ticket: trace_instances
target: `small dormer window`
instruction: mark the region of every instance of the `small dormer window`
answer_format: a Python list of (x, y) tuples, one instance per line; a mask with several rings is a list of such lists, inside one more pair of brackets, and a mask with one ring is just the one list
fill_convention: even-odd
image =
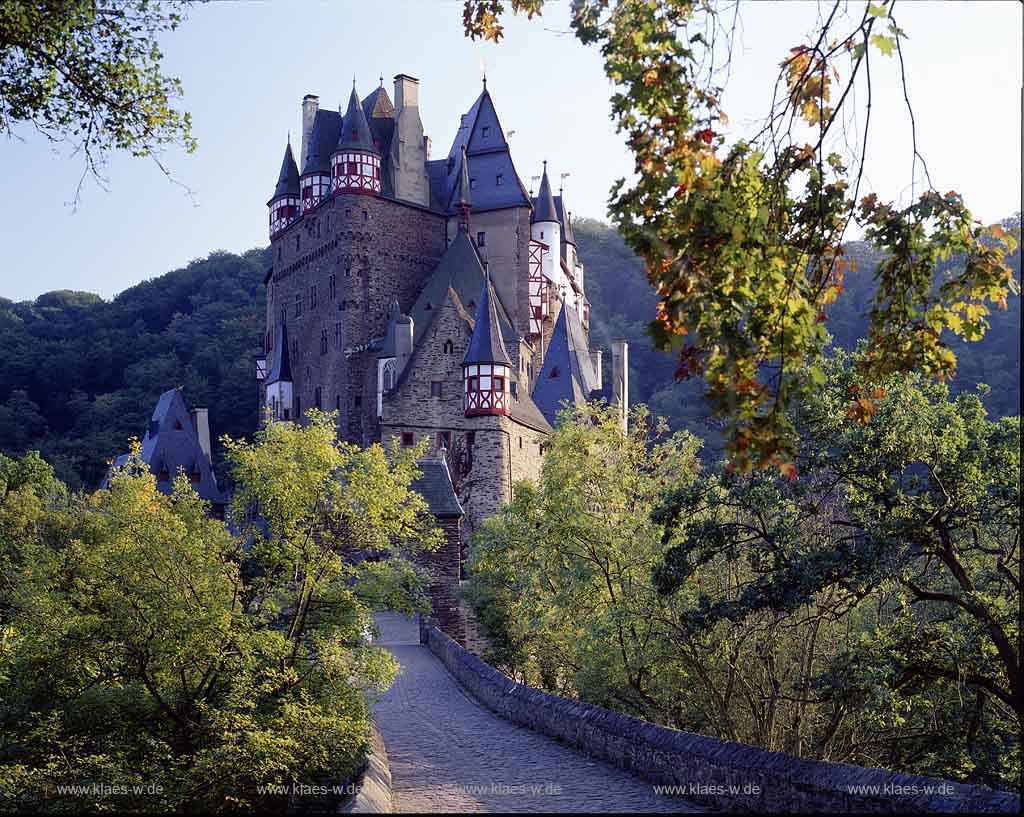
[(482, 231), (477, 233), (477, 247), (484, 247), (486, 244), (486, 233)]
[(504, 178), (503, 174), (497, 174), (496, 177), (496, 185), (501, 186), (504, 182)]
[(484, 138), (485, 139), (489, 137), (490, 130), (490, 126), (483, 126), (482, 129), (481, 134), (482, 132), (482, 138)]
[(475, 190), (477, 186), (477, 182), (476, 178), (471, 178), (470, 181), (470, 188)]
[(554, 366), (551, 370), (549, 376), (551, 379), (558, 378), (560, 375), (559, 366)]
[(178, 431), (183, 430), (183, 426), (180, 420), (176, 419), (174, 425), (174, 430)]

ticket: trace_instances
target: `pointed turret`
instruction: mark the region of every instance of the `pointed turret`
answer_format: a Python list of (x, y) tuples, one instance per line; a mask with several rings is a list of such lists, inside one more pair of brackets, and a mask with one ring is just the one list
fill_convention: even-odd
[(533, 223), (544, 222), (558, 222), (559, 220), (555, 206), (547, 171), (547, 163), (545, 159), (543, 172), (538, 195), (534, 202), (534, 212), (531, 220)]
[(380, 192), (380, 178), (381, 156), (380, 151), (374, 140), (363, 106), (354, 85), (342, 123), (341, 131), (336, 148), (331, 160), (334, 191), (355, 192), (367, 194), (376, 194)]
[(299, 174), (289, 140), (286, 148), (274, 194), (268, 203), (270, 234), (272, 239), (280, 232), (292, 223), (300, 215), (300, 187)]
[(567, 283), (561, 267), (561, 225), (552, 193), (545, 160), (541, 182), (537, 197), (532, 200), (534, 209), (531, 221), (531, 239), (543, 245), (541, 267), (544, 276), (554, 288), (556, 293), (564, 299)]
[(272, 416), (275, 420), (286, 420), (290, 419), (292, 405), (293, 387), (287, 329), (285, 323), (280, 323), (277, 329), (271, 367), (265, 381), (266, 391), (266, 406), (270, 408)]
[(512, 365), (505, 348), (500, 321), (497, 311), (497, 299), (490, 282), (486, 275), (481, 294), (469, 347), (463, 361), (465, 389), (464, 411), (466, 416), (511, 414), (510, 379)]

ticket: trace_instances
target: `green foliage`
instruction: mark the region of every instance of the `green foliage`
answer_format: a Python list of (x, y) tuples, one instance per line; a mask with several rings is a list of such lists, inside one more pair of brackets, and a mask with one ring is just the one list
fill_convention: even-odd
[(741, 592), (730, 597), (701, 592), (687, 617), (692, 633), (772, 614), (792, 619), (812, 604), (829, 618), (853, 624), (853, 636), (821, 668), (810, 690), (840, 718), (856, 717), (857, 759), (862, 762), (1005, 786), (1013, 785), (1020, 773), (1021, 688), (1019, 661), (1020, 418), (990, 422), (977, 396), (964, 393), (951, 400), (945, 388), (916, 376), (891, 376), (871, 394), (878, 409), (867, 425), (847, 406), (849, 395), (865, 390), (857, 359), (840, 355), (826, 365), (828, 379), (815, 398), (805, 401), (796, 419), (804, 439), (798, 455), (801, 477), (788, 485), (765, 477), (726, 476), (671, 493), (657, 517), (683, 540), (668, 551), (653, 579), (666, 596), (693, 585), (714, 562), (739, 566), (747, 577)]
[[(4, 348), (5, 364), (0, 371), (0, 452), (15, 454), (37, 448), (71, 489), (94, 488), (105, 475), (108, 459), (125, 450), (128, 438), (143, 434), (159, 393), (181, 384), (190, 403), (209, 406), (213, 435), (242, 436), (256, 427), (258, 419), (253, 357), (261, 347), (265, 305), (262, 278), (269, 263), (265, 250), (254, 250), (240, 256), (220, 251), (161, 277), (133, 286), (108, 302), (87, 293), (54, 292), (40, 296), (34, 302), (14, 303), (0, 299), (0, 348)], [(220, 459), (223, 450), (216, 443), (215, 458)]]
[(129, 151), (133, 156), (158, 158), (164, 148), (175, 143), (194, 151), (190, 115), (175, 109), (173, 101), (183, 93), (179, 80), (162, 74), (158, 37), (180, 25), (188, 0), (155, 3), (148, 0), (34, 0), (0, 4), (0, 131), (11, 134), (18, 124), (28, 122), (53, 142), (66, 141), (85, 158), (87, 170), (97, 175), (107, 153), (112, 150)]
[(469, 597), (491, 642), (491, 659), (524, 681), (667, 725), (802, 756), (910, 771), (1012, 789), (1020, 774), (1019, 572), (1020, 418), (990, 421), (977, 394), (949, 396), (947, 388), (923, 377), (893, 374), (870, 392), (877, 409), (867, 425), (850, 406), (850, 396), (866, 389), (860, 357), (838, 352), (820, 364), (824, 380), (791, 414), (802, 443), (795, 453), (799, 471), (787, 480), (769, 472), (697, 471), (693, 438), (651, 444), (642, 411), (625, 437), (596, 409), (579, 410), (555, 431), (538, 486), (517, 485), (514, 501), (480, 529), (473, 543)]
[[(284, 811), (287, 797), (259, 791), (265, 785), (341, 785), (362, 761), (368, 726), (368, 697), (388, 686), (397, 668), (389, 653), (370, 644), (371, 610), (378, 605), (410, 610), (422, 605), (418, 576), (406, 558), (413, 549), (433, 546), (438, 536), (424, 519), (422, 499), (408, 488), (415, 473), (410, 452), (356, 451), (335, 439), (331, 417), (314, 415), (307, 426), (270, 424), (252, 443), (226, 442), (239, 484), (234, 507), (242, 537), (214, 519), (183, 476), (170, 497), (160, 493), (138, 453), (112, 476), (109, 490), (68, 500), (36, 454), (17, 462), (0, 461), (8, 487), (0, 499), (0, 810), (63, 811)], [(358, 554), (355, 537), (364, 537), (377, 551)]]
[[(985, 334), (990, 305), (1003, 307), (1019, 287), (1006, 260), (1018, 238), (998, 225), (987, 229), (976, 223), (958, 193), (928, 190), (906, 209), (879, 203), (875, 194), (859, 197), (864, 150), (843, 156), (829, 150), (828, 132), (850, 114), (858, 77), (868, 85), (864, 140), (870, 123), (870, 56), (873, 49), (904, 64), (899, 40), (907, 36), (893, 20), (891, 3), (864, 4), (859, 23), (845, 31), (837, 20), (838, 2), (807, 42), (797, 43), (783, 60), (763, 129), (750, 141), (726, 145), (727, 117), (720, 104), (723, 89), (716, 84), (733, 54), (732, 43), (721, 42), (737, 24), (719, 19), (719, 4), (706, 0), (581, 0), (572, 5), (572, 27), (581, 42), (599, 46), (613, 91), (611, 113), (635, 160), (633, 180), (618, 180), (611, 193), (610, 213), (629, 246), (643, 259), (649, 281), (660, 298), (650, 330), (657, 346), (677, 353), (679, 380), (703, 374), (710, 406), (728, 424), (726, 449), (736, 468), (774, 467), (791, 474), (797, 439), (786, 406), (810, 395), (822, 380), (821, 370), (804, 364), (821, 360), (828, 344), (827, 313), (842, 291), (846, 263), (842, 238), (855, 218), (887, 256), (877, 271), (878, 287), (869, 317), (869, 337), (875, 349), (860, 362), (874, 376), (918, 370), (942, 380), (956, 372), (956, 355), (947, 334), (974, 342)], [(463, 21), (468, 36), (499, 40), (502, 0), (466, 0)], [(544, 2), (511, 2), (512, 11), (539, 14)], [(935, 264), (957, 254), (961, 261), (935, 281)], [(852, 396), (864, 417), (875, 408), (867, 393)]]
[(655, 719), (665, 715), (650, 686), (663, 678), (658, 641), (651, 638), (656, 626), (652, 612), (660, 603), (649, 581), (650, 572), (663, 553), (662, 528), (649, 517), (665, 485), (689, 482), (697, 470), (698, 439), (684, 432), (662, 440), (663, 426), (649, 432), (646, 411), (641, 407), (631, 414), (631, 434), (623, 436), (614, 410), (589, 404), (567, 413), (546, 450), (540, 485), (516, 484), (513, 503), (484, 523), (474, 538), (471, 552), (469, 597), (493, 646), (491, 658), (513, 673), (544, 687)]

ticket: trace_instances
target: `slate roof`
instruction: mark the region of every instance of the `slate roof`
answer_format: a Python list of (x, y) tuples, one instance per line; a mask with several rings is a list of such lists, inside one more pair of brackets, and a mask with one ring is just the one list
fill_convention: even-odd
[[(443, 303), (449, 288), (454, 289), (462, 304), (471, 310), (475, 306), (485, 279), (483, 264), (473, 242), (465, 232), (460, 230), (439, 261), (437, 266), (428, 279), (409, 313), (414, 322), (414, 345), (418, 345), (432, 322), (434, 316)], [(496, 299), (502, 332), (515, 337), (507, 311), (500, 299)]]
[(534, 200), (534, 210), (531, 222), (556, 222), (560, 220), (555, 207), (547, 172), (546, 161), (545, 162), (541, 182), (537, 197)]
[(298, 168), (289, 141), (283, 159), (278, 179), (272, 199), (287, 195), (298, 196), (300, 191)]
[[(173, 491), (173, 481), (182, 469), (188, 477), (198, 471), (200, 480), (193, 483), (193, 488), (203, 499), (216, 504), (226, 504), (226, 498), (217, 484), (211, 464), (203, 451), (179, 387), (167, 391), (160, 395), (150, 421), (141, 449), (140, 456), (157, 478), (157, 489), (168, 495)], [(129, 454), (122, 454), (115, 458), (114, 465), (124, 465), (128, 459)], [(109, 487), (109, 476), (101, 487)], [(165, 471), (168, 479), (160, 478)]]
[(276, 331), (271, 367), (265, 381), (267, 385), (280, 381), (291, 381), (292, 377), (290, 365), (290, 351), (288, 347), (288, 339), (286, 325), (281, 322)]
[(411, 483), (412, 489), (420, 493), (426, 501), (430, 511), (437, 518), (456, 518), (464, 516), (464, 511), (456, 495), (445, 460), (440, 458), (426, 458), (418, 461), (417, 466), (423, 474)]
[(379, 147), (375, 144), (362, 103), (359, 98), (355, 88), (353, 87), (337, 143), (336, 150), (351, 149), (380, 153)]
[(473, 333), (462, 365), (485, 363), (496, 363), (511, 367), (511, 363), (505, 348), (497, 307), (497, 298), (491, 285), (489, 276), (485, 276), (485, 282), (481, 289), (480, 300), (475, 317)]
[(599, 397), (600, 393), (596, 386), (597, 380), (579, 316), (571, 306), (563, 305), (548, 347), (541, 372), (534, 384), (532, 395), (534, 401), (547, 420), (554, 426), (559, 411), (563, 409), (562, 401), (568, 401), (571, 406)]
[(330, 158), (336, 147), (341, 130), (342, 118), (339, 112), (321, 109), (316, 112), (305, 163), (301, 174), (318, 173), (330, 174)]
[(389, 310), (389, 317), (388, 326), (379, 352), (377, 358), (391, 358), (396, 356), (395, 339), (395, 327), (401, 315), (400, 308), (398, 301), (394, 299)]
[(382, 84), (375, 89), (361, 102), (367, 117), (371, 120), (375, 118), (394, 118), (396, 110), (386, 90)]
[[(457, 181), (461, 170), (460, 158), (464, 149), (469, 159), (468, 175), (477, 182), (473, 192), (473, 208), (479, 212), (520, 206), (531, 207), (530, 197), (515, 169), (491, 96), (485, 87), (468, 112), (464, 115), (446, 160), (440, 163), (428, 162), (428, 176), (431, 180), (432, 194), (451, 211)], [(439, 178), (439, 169), (443, 169), (445, 174), (443, 181)], [(503, 183), (496, 183), (499, 175)]]
[(567, 243), (576, 246), (576, 242), (572, 228), (570, 214), (565, 210), (564, 197), (560, 195), (553, 198), (554, 203), (561, 226), (561, 234), (563, 243)]

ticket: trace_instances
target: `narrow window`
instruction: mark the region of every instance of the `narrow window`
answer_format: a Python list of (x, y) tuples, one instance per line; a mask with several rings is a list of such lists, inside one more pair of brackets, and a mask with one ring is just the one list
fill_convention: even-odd
[(329, 285), (329, 299), (333, 301), (336, 296), (336, 274), (330, 274), (328, 283)]
[(453, 342), (449, 339), (444, 342), (443, 350), (445, 354), (453, 354)]
[(496, 177), (496, 185), (501, 186), (504, 182), (504, 178), (503, 174), (497, 174)]
[(322, 328), (321, 335), (321, 340), (320, 349), (321, 355), (327, 354), (328, 348), (328, 333), (326, 328)]
[(477, 233), (477, 243), (478, 247), (484, 247), (486, 240), (486, 233), (482, 231)]
[(298, 233), (295, 237), (295, 249), (297, 252), (300, 248), (300, 236)]
[(362, 400), (361, 395), (358, 395), (354, 397), (354, 404), (356, 408), (360, 408), (361, 406), (361, 402)]
[(471, 178), (470, 181), (470, 188), (472, 189), (476, 189), (477, 183), (477, 182), (476, 178)]
[(442, 381), (431, 381), (431, 397), (439, 398), (442, 397)]
[(403, 432), (401, 438), (401, 442), (403, 446), (407, 447), (411, 447), (414, 443), (414, 436), (412, 432)]
[(482, 129), (482, 138), (488, 138), (490, 129), (489, 126), (483, 126)]
[(317, 386), (314, 393), (315, 405), (319, 411), (322, 407), (322, 390), (320, 386)]
[(302, 301), (301, 294), (296, 293), (294, 303), (294, 313), (296, 317), (300, 316), (302, 312)]

